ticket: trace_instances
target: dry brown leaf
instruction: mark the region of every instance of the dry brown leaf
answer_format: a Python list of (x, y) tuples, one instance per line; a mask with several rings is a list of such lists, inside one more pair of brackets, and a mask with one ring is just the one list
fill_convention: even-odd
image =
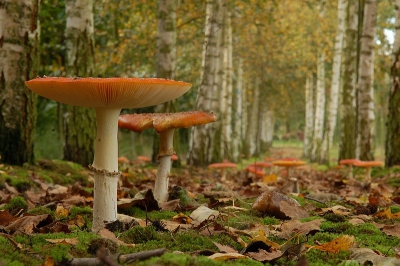
[(62, 200), (62, 201), (64, 208), (69, 209), (74, 206), (85, 206), (86, 204), (86, 198), (83, 196), (78, 195), (74, 195), (70, 197), (69, 197), (66, 199)]
[(179, 202), (180, 204), (180, 199), (176, 199), (167, 202), (159, 203), (159, 205), (162, 211), (176, 211), (180, 207)]
[(31, 233), (34, 228), (35, 228), (40, 222), (42, 226), (44, 226), (51, 223), (53, 220), (51, 216), (52, 215), (44, 214), (43, 215), (31, 216), (25, 216), (13, 222), (4, 228), (11, 233), (13, 233), (17, 231), (21, 231), (27, 233)]
[(280, 250), (274, 249), (270, 252), (267, 251), (263, 249), (259, 249), (259, 251), (257, 252), (249, 252), (245, 254), (247, 255), (253, 259), (254, 259), (261, 262), (271, 261), (281, 257), (283, 254)]
[[(267, 191), (260, 195), (254, 202), (251, 209), (257, 210), (263, 213), (269, 214), (281, 219), (288, 219), (289, 215), (298, 216), (302, 216), (305, 215), (306, 210), (300, 211), (300, 204), (296, 200), (285, 195), (274, 191)], [(297, 212), (301, 214), (299, 215), (297, 213)]]
[(0, 226), (2, 226), (4, 227), (8, 225), (12, 222), (18, 219), (19, 218), (15, 217), (12, 215), (6, 210), (1, 210), (0, 213)]
[(386, 225), (380, 230), (383, 232), (387, 235), (391, 236), (395, 236), (400, 238), (400, 224), (396, 224), (394, 225)]
[(214, 244), (216, 245), (220, 252), (229, 253), (233, 253), (237, 252), (236, 250), (229, 246), (219, 244), (219, 243), (213, 241)]
[(336, 254), (343, 250), (347, 250), (351, 248), (354, 243), (354, 236), (344, 235), (335, 239), (330, 242), (319, 245), (314, 246), (306, 245), (306, 247), (308, 247), (321, 250), (321, 251), (330, 252)]
[(267, 245), (273, 248), (278, 249), (280, 248), (280, 245), (268, 239), (265, 232), (263, 230), (259, 230), (258, 234), (251, 239), (251, 242), (260, 241), (264, 242)]
[(220, 212), (213, 210), (205, 206), (200, 206), (190, 214), (190, 217), (192, 220), (200, 223), (206, 220), (214, 220), (218, 218), (220, 214)]
[(399, 259), (392, 257), (385, 257), (381, 255), (376, 254), (373, 250), (366, 248), (354, 248), (350, 249), (351, 253), (352, 253), (351, 258), (357, 261), (362, 265), (367, 265), (367, 262), (371, 262), (373, 266), (374, 265), (400, 265), (400, 259)]
[(61, 239), (44, 239), (48, 242), (55, 244), (60, 244), (77, 245), (79, 243), (78, 238), (65, 238)]
[(281, 230), (282, 231), (277, 233), (277, 236), (284, 239), (288, 239), (292, 237), (294, 235), (306, 235), (312, 231), (318, 231), (320, 230), (320, 226), (324, 219), (318, 219), (316, 220), (311, 221), (303, 223), (302, 223), (298, 220), (293, 220), (283, 223), (280, 228)]
[(121, 245), (133, 247), (136, 245), (134, 244), (128, 244), (118, 239), (113, 232), (112, 232), (107, 229), (101, 229), (98, 233), (98, 235), (102, 237), (113, 241), (119, 245)]
[(79, 226), (77, 227), (81, 228), (86, 224), (85, 220), (82, 215), (77, 215), (75, 218), (71, 219), (68, 221), (68, 225), (73, 226)]
[(210, 259), (211, 259), (219, 261), (225, 261), (231, 259), (242, 259), (247, 258), (246, 256), (239, 253), (216, 253), (207, 257)]
[(322, 208), (322, 212), (323, 214), (329, 212), (333, 212), (335, 214), (345, 216), (350, 214), (350, 210), (343, 206), (339, 205), (335, 205), (335, 206), (328, 208)]
[(279, 205), (281, 210), (286, 216), (291, 218), (292, 219), (300, 219), (309, 217), (309, 213), (304, 209), (304, 207), (291, 204), (290, 202), (283, 201), (279, 203)]

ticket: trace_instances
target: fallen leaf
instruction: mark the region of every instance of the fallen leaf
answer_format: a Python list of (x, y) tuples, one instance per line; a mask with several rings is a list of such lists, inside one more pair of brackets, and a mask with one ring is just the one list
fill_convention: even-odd
[(6, 210), (1, 210), (0, 213), (0, 226), (2, 226), (4, 227), (8, 225), (12, 222), (18, 219), (19, 218), (15, 217), (12, 215)]
[(189, 215), (192, 220), (200, 223), (206, 220), (214, 220), (218, 218), (220, 214), (220, 212), (213, 210), (205, 206), (200, 206)]
[(27, 233), (31, 233), (31, 230), (35, 229), (40, 222), (41, 227), (49, 224), (53, 222), (51, 215), (47, 214), (42, 214), (44, 215), (30, 216), (25, 216), (13, 222), (4, 228), (11, 233), (13, 233), (17, 231), (21, 231)]
[(53, 258), (51, 257), (46, 257), (46, 259), (44, 263), (40, 265), (43, 266), (54, 266), (54, 262), (55, 262)]
[[(254, 202), (251, 209), (257, 210), (264, 214), (269, 214), (276, 217), (280, 219), (287, 219), (290, 217), (286, 213), (290, 215), (297, 215), (296, 212), (300, 210), (296, 207), (302, 207), (296, 200), (285, 195), (274, 191), (267, 191), (260, 195)], [(303, 211), (300, 216), (304, 215)]]
[(354, 236), (344, 235), (340, 237), (335, 239), (330, 242), (319, 245), (314, 246), (306, 245), (306, 247), (308, 247), (318, 249), (322, 251), (329, 252), (336, 254), (343, 250), (347, 250), (351, 248), (354, 243)]
[(236, 250), (229, 246), (219, 244), (219, 243), (213, 241), (214, 245), (216, 245), (220, 252), (229, 253), (233, 253), (237, 252)]
[(400, 224), (397, 224), (393, 225), (385, 225), (382, 229), (381, 227), (381, 231), (385, 233), (386, 235), (399, 237), (400, 239)]
[(352, 254), (350, 257), (355, 260), (359, 262), (362, 265), (369, 265), (368, 261), (369, 262), (373, 264), (371, 265), (400, 265), (400, 259), (399, 259), (392, 257), (385, 257), (381, 255), (376, 254), (373, 250), (366, 248), (352, 248), (350, 250)]
[(279, 250), (274, 249), (270, 252), (269, 252), (263, 249), (259, 249), (259, 251), (257, 252), (249, 252), (245, 254), (247, 255), (253, 259), (254, 259), (261, 262), (271, 261), (281, 257), (284, 254)]
[(322, 214), (329, 212), (333, 212), (335, 214), (339, 215), (346, 216), (350, 214), (350, 210), (343, 206), (339, 205), (335, 205), (335, 206), (328, 208), (322, 208)]
[(58, 205), (56, 208), (56, 212), (55, 215), (57, 219), (59, 219), (67, 217), (69, 214), (69, 210), (64, 208), (62, 205)]
[(77, 245), (79, 243), (78, 238), (65, 238), (61, 239), (46, 239), (46, 241), (54, 244), (62, 244)]
[(310, 233), (311, 232), (320, 231), (320, 229), (321, 223), (325, 220), (323, 219), (319, 219), (311, 221), (303, 223), (302, 223), (298, 220), (293, 220), (283, 223), (280, 228), (282, 232), (277, 232), (277, 236), (284, 239), (288, 239), (292, 237), (294, 233), (294, 235), (306, 235)]
[(171, 218), (172, 220), (182, 224), (190, 224), (192, 223), (192, 219), (188, 216), (183, 213), (179, 213), (179, 214), (174, 216)]
[(211, 259), (219, 261), (225, 261), (231, 259), (243, 259), (248, 257), (239, 253), (216, 253), (207, 257), (210, 259)]

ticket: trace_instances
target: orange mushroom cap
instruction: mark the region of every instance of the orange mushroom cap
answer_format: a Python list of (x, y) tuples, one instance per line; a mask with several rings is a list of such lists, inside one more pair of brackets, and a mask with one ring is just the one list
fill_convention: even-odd
[(209, 165), (208, 168), (237, 168), (237, 164), (228, 162), (224, 162), (222, 163), (214, 163)]
[(252, 163), (247, 166), (252, 166), (262, 168), (269, 168), (273, 166), (273, 164), (269, 162), (254, 162), (256, 163)]
[(150, 158), (146, 156), (137, 156), (137, 159), (144, 162), (148, 162), (151, 161), (151, 158)]
[(171, 157), (172, 162), (173, 161), (177, 161), (178, 160), (178, 156), (175, 154), (174, 153)]
[(340, 160), (339, 163), (341, 165), (352, 165), (357, 162), (361, 162), (360, 161), (359, 159), (342, 159), (344, 160)]
[(258, 167), (253, 165), (249, 165), (248, 167), (247, 165), (246, 171), (254, 174), (258, 177), (261, 177), (265, 175), (265, 173), (262, 169)]
[(294, 161), (290, 160), (278, 160), (273, 162), (274, 165), (284, 167), (295, 167), (305, 165), (306, 163), (305, 161), (297, 160)]
[(118, 127), (128, 129), (135, 132), (141, 132), (146, 129), (153, 127), (159, 133), (165, 132), (167, 129), (174, 128), (187, 128), (192, 126), (201, 125), (216, 121), (216, 116), (212, 113), (205, 112), (199, 111), (188, 111), (190, 112), (168, 113), (137, 114), (128, 114), (120, 116), (118, 122)]
[(62, 103), (78, 106), (95, 108), (98, 107), (123, 108), (137, 108), (155, 105), (172, 100), (179, 97), (191, 88), (191, 84), (184, 82), (165, 79), (153, 78), (78, 78), (56, 77), (45, 77), (41, 78), (36, 78), (25, 82), (26, 86), (37, 94), (49, 99)]
[(118, 163), (129, 163), (130, 162), (128, 158), (124, 156), (120, 157), (118, 157)]
[(385, 164), (383, 162), (379, 161), (357, 161), (359, 162), (354, 162), (354, 164), (352, 165), (359, 167), (366, 167), (364, 168), (371, 167), (381, 167)]

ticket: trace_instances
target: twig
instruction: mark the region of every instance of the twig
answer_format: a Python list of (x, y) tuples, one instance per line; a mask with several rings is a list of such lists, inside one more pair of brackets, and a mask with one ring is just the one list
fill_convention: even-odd
[(1, 236), (8, 239), (11, 243), (16, 249), (20, 249), (20, 246), (19, 248), (18, 243), (13, 240), (9, 235), (2, 233), (0, 233), (0, 237)]
[(322, 204), (326, 206), (328, 206), (326, 203), (320, 200), (313, 198), (309, 196), (304, 196), (304, 198), (315, 201)]
[(99, 248), (96, 253), (97, 257), (104, 263), (109, 266), (118, 266), (118, 264), (114, 262), (114, 261), (108, 254), (108, 250), (106, 248), (102, 247), (103, 248)]
[(120, 263), (130, 263), (137, 260), (145, 260), (151, 258), (151, 257), (160, 256), (164, 253), (166, 249), (164, 248), (160, 248), (162, 249), (158, 249), (141, 252), (121, 255), (109, 256), (105, 256), (106, 259), (111, 261), (111, 262), (115, 264), (110, 264), (107, 262), (103, 261), (99, 258), (74, 258), (70, 261), (70, 265), (75, 266), (97, 266), (104, 265), (105, 262), (108, 266), (117, 265), (114, 261), (111, 260), (117, 260), (119, 264)]

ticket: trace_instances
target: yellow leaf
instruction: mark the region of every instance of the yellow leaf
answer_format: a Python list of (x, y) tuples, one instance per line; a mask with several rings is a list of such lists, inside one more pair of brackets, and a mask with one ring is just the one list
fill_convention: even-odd
[(353, 246), (354, 242), (354, 236), (344, 235), (329, 242), (321, 245), (314, 246), (306, 245), (306, 247), (318, 249), (322, 251), (330, 252), (336, 254), (343, 250), (347, 250)]
[(192, 223), (192, 219), (188, 216), (182, 213), (179, 213), (179, 214), (172, 217), (172, 220), (183, 224), (188, 224)]
[(64, 218), (62, 217), (67, 217), (69, 213), (69, 211), (62, 206), (60, 205), (58, 205), (56, 209), (56, 214), (55, 214), (57, 219)]
[(262, 182), (267, 184), (272, 183), (276, 183), (277, 181), (277, 175), (275, 174), (269, 174), (271, 175), (267, 175), (262, 178)]
[(223, 261), (230, 259), (242, 259), (246, 258), (246, 256), (239, 253), (216, 253), (207, 257), (214, 260)]
[(258, 235), (257, 235), (252, 238), (252, 242), (258, 241), (262, 241), (263, 242), (267, 245), (272, 247), (275, 248), (279, 249), (280, 247), (280, 245), (268, 239), (264, 231), (265, 230), (260, 229)]

